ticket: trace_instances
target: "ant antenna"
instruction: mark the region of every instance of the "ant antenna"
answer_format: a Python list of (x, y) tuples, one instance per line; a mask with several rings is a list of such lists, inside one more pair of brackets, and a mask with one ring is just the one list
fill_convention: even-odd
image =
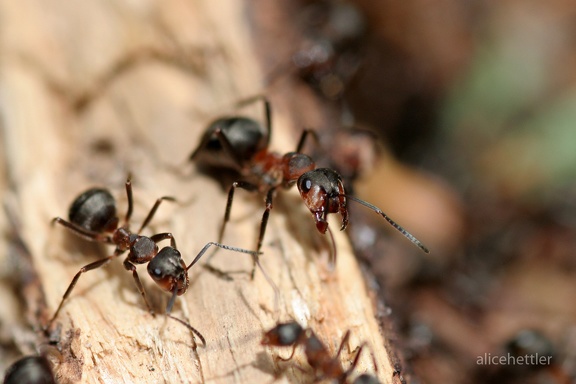
[(215, 242), (208, 242), (202, 249), (191, 263), (185, 270), (188, 270), (199, 261), (199, 260), (206, 252), (211, 246), (216, 246), (223, 249), (230, 250), (243, 253), (247, 253), (252, 255), (254, 263), (256, 264), (261, 271), (265, 279), (272, 288), (274, 292), (275, 302), (275, 309), (277, 313), (279, 306), (279, 295), (280, 297), (279, 289), (270, 277), (262, 266), (259, 260), (259, 256), (263, 252), (255, 251), (247, 251), (247, 250), (230, 246)]
[(405, 237), (427, 254), (430, 253), (429, 249), (423, 244), (414, 236), (398, 224), (385, 214), (382, 210), (375, 206), (365, 201), (350, 195), (344, 195), (346, 198), (356, 202), (372, 210), (380, 215), (391, 225), (397, 230)]
[(169, 313), (166, 313), (166, 316), (180, 323), (190, 330), (190, 331), (200, 339), (204, 348), (207, 346), (206, 341), (202, 334), (187, 322), (179, 318), (173, 316)]

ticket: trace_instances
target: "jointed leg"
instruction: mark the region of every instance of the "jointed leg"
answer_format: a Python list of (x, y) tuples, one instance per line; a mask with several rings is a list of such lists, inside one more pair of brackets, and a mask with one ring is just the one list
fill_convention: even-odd
[(76, 235), (89, 241), (93, 241), (105, 243), (112, 244), (112, 241), (109, 235), (104, 235), (100, 233), (88, 230), (80, 226), (73, 223), (67, 221), (59, 217), (57, 217), (52, 220), (52, 223), (57, 223), (63, 226), (69, 230)]
[(271, 137), (272, 125), (271, 114), (272, 116), (271, 106), (270, 102), (265, 96), (260, 94), (243, 100), (240, 100), (237, 104), (238, 107), (242, 107), (253, 103), (257, 101), (262, 101), (264, 105), (265, 115), (265, 125), (267, 132), (267, 146)]
[(74, 277), (68, 287), (56, 311), (52, 317), (47, 324), (46, 329), (49, 329), (52, 324), (57, 317), (65, 301), (69, 296), (74, 288), (81, 275), (86, 272), (99, 268), (107, 264), (114, 258), (118, 257), (120, 253), (116, 251), (114, 254), (103, 259), (101, 259), (86, 265), (81, 268)]
[(147, 299), (145, 291), (143, 286), (139, 278), (137, 271), (136, 266), (127, 260), (125, 260), (123, 264), (126, 270), (131, 271), (138, 290), (143, 298), (146, 305), (150, 314), (154, 316), (155, 315), (154, 311), (151, 306)]
[(296, 148), (296, 153), (302, 153), (303, 148), (306, 143), (306, 139), (311, 135), (315, 140), (318, 143), (319, 140), (315, 130), (309, 129), (305, 129), (302, 133)]
[(221, 243), (222, 241), (226, 225), (230, 218), (230, 214), (232, 206), (234, 195), (236, 188), (241, 188), (251, 192), (258, 190), (256, 186), (250, 183), (242, 181), (235, 181), (232, 185), (228, 193), (228, 195), (225, 213), (224, 219), (219, 233), (218, 242)]
[(344, 347), (350, 336), (350, 330), (347, 330), (342, 339), (339, 347), (335, 358), (338, 359)]
[(128, 222), (129, 223), (133, 210), (133, 199), (132, 186), (130, 177), (129, 176), (125, 184), (127, 199), (128, 206), (124, 221), (125, 226)]
[(172, 233), (159, 233), (161, 234), (156, 234), (150, 237), (151, 240), (155, 243), (157, 243), (163, 240), (170, 239), (170, 243), (172, 248), (177, 248), (175, 239)]
[(149, 223), (154, 216), (156, 212), (162, 201), (169, 201), (174, 202), (177, 200), (173, 197), (168, 196), (165, 196), (158, 198), (152, 208), (143, 222), (140, 228), (136, 234), (140, 234), (142, 231)]
[[(273, 206), (273, 199), (275, 192), (275, 188), (271, 188), (268, 192), (266, 196), (265, 204), (266, 204), (265, 210), (262, 217), (256, 251), (260, 252), (268, 222), (270, 212)], [(254, 259), (254, 263), (253, 268), (251, 273), (251, 277), (253, 280), (258, 258), (257, 254)]]

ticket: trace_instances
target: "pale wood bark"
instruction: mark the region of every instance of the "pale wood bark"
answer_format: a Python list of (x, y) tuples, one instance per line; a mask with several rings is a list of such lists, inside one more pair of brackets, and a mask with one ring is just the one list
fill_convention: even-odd
[[(54, 216), (66, 216), (69, 204), (77, 194), (94, 185), (108, 187), (117, 198), (121, 215), (126, 207), (124, 183), (127, 174), (132, 173), (136, 204), (133, 220), (136, 229), (157, 197), (168, 195), (178, 198), (178, 204), (163, 203), (146, 234), (172, 231), (186, 262), (190, 262), (206, 242), (215, 240), (225, 204), (225, 193), (214, 180), (200, 174), (185, 161), (211, 117), (230, 111), (235, 100), (262, 92), (261, 75), (251, 45), (244, 2), (233, 0), (159, 1), (136, 2), (4, 1), (0, 1), (2, 19), (1, 78), (3, 173), (0, 183), (2, 198), (10, 200), (21, 222), (20, 234), (28, 246), (47, 301), (47, 308), (36, 320), (41, 323), (55, 309), (68, 284), (80, 267), (111, 251), (111, 247), (91, 247), (49, 223)], [(313, 221), (294, 191), (278, 196), (266, 235), (262, 264), (281, 291), (277, 308), (272, 290), (258, 270), (254, 281), (250, 281), (251, 257), (220, 250), (211, 262), (225, 271), (239, 271), (230, 282), (217, 277), (198, 265), (192, 269), (190, 290), (178, 299), (173, 314), (190, 322), (207, 340), (206, 348), (196, 347), (189, 331), (176, 322), (149, 315), (132, 279), (117, 259), (110, 266), (84, 274), (61, 312), (60, 359), (53, 359), (60, 382), (107, 383), (239, 383), (304, 382), (311, 379), (296, 367), (308, 368), (300, 352), (288, 363), (278, 363), (276, 356), (288, 356), (291, 350), (269, 349), (260, 346), (261, 334), (279, 321), (294, 319), (311, 328), (335, 351), (345, 331), (351, 329), (350, 351), (367, 340), (378, 364), (377, 373), (383, 382), (394, 382), (392, 357), (388, 355), (375, 314), (374, 303), (344, 234), (335, 232), (339, 258), (334, 272), (328, 266), (329, 243), (314, 231)], [(262, 200), (239, 192), (224, 243), (253, 249), (263, 206)], [(292, 150), (297, 134), (292, 132), (294, 110), (275, 108), (273, 147), (281, 151)], [(152, 285), (144, 267), (138, 271), (158, 312), (162, 313), (169, 296)], [(368, 352), (359, 364), (358, 372), (375, 372)], [(41, 333), (37, 332), (37, 344), (47, 350)], [(345, 350), (343, 362), (348, 365), (352, 355)]]

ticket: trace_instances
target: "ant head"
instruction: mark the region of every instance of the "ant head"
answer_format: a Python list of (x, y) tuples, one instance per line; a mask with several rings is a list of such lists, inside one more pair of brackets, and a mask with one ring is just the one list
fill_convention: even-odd
[(69, 221), (85, 229), (96, 232), (112, 231), (118, 226), (118, 219), (116, 215), (116, 207), (114, 198), (107, 190), (99, 188), (93, 188), (86, 191), (77, 197), (72, 204), (69, 210)]
[(338, 173), (333, 170), (325, 168), (319, 168), (314, 170), (306, 172), (300, 176), (297, 182), (298, 189), (306, 205), (313, 215), (315, 220), (318, 231), (324, 234), (328, 230), (327, 214), (339, 212), (342, 217), (341, 231), (345, 229), (348, 223), (348, 215), (345, 192), (341, 178)]
[(282, 158), (284, 172), (283, 179), (283, 183), (285, 187), (289, 187), (293, 185), (299, 179), (301, 175), (314, 169), (316, 165), (310, 156), (300, 153), (294, 152), (290, 152), (286, 154)]
[(189, 281), (185, 264), (179, 251), (172, 247), (168, 246), (161, 249), (158, 253), (149, 263), (147, 267), (147, 270), (152, 279), (165, 291), (172, 292), (177, 288), (177, 294), (181, 295), (185, 293), (189, 285)]
[(261, 342), (262, 345), (281, 346), (287, 346), (294, 345), (302, 335), (304, 331), (302, 327), (298, 323), (294, 322), (290, 322), (286, 323), (281, 323), (264, 334), (263, 338)]
[(190, 160), (194, 160), (198, 164), (209, 167), (238, 169), (243, 164), (251, 160), (256, 153), (266, 148), (269, 140), (268, 135), (259, 123), (252, 119), (244, 117), (227, 117), (218, 119), (210, 124), (204, 134), (199, 145), (190, 156)]

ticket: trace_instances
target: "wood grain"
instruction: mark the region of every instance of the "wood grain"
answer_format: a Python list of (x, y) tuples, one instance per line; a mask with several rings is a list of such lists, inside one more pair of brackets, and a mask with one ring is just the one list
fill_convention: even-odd
[[(135, 199), (134, 224), (137, 228), (157, 197), (168, 195), (176, 197), (178, 204), (163, 203), (146, 233), (173, 232), (186, 262), (190, 262), (206, 242), (215, 240), (225, 204), (225, 193), (216, 181), (197, 172), (186, 160), (210, 118), (232, 110), (234, 101), (263, 91), (259, 66), (253, 51), (245, 3), (233, 0), (84, 2), (25, 0), (18, 3), (2, 0), (0, 4), (3, 36), (0, 55), (3, 168), (0, 196), (11, 202), (21, 223), (20, 236), (27, 243), (47, 301), (48, 310), (37, 317), (37, 328), (56, 307), (69, 282), (80, 267), (111, 252), (111, 247), (93, 246), (68, 234), (62, 227), (48, 225), (54, 216), (66, 216), (69, 204), (81, 191), (96, 185), (106, 187), (116, 196), (121, 214), (127, 208), (123, 185), (128, 174), (132, 173)], [(290, 350), (266, 349), (259, 344), (263, 332), (279, 321), (294, 319), (312, 328), (334, 351), (348, 328), (353, 334), (342, 360), (348, 365), (360, 343), (367, 340), (377, 362), (377, 373), (383, 382), (392, 382), (394, 370), (377, 322), (373, 302), (344, 234), (335, 232), (339, 261), (333, 271), (328, 264), (329, 245), (316, 231), (311, 218), (294, 191), (280, 194), (272, 214), (263, 249), (262, 264), (280, 290), (279, 303), (260, 272), (250, 281), (251, 257), (220, 250), (211, 261), (220, 269), (234, 273), (232, 281), (222, 280), (199, 265), (190, 270), (191, 284), (188, 292), (178, 300), (173, 314), (190, 322), (207, 339), (207, 347), (196, 347), (191, 333), (176, 321), (148, 314), (130, 276), (118, 261), (82, 276), (59, 317), (58, 352), (47, 346), (41, 332), (36, 332), (36, 349), (49, 350), (60, 382), (105, 383), (233, 383), (308, 382), (312, 378), (297, 367), (308, 369), (300, 352), (289, 363), (278, 362), (276, 356), (289, 356)], [(239, 192), (224, 243), (253, 249), (263, 206), (262, 199)], [(293, 112), (281, 106), (275, 109), (273, 147), (284, 152), (294, 147)], [(169, 297), (154, 286), (142, 267), (138, 270), (157, 312), (162, 313)], [(368, 353), (361, 360), (357, 371), (375, 372)], [(261, 110), (247, 111), (259, 119)]]

